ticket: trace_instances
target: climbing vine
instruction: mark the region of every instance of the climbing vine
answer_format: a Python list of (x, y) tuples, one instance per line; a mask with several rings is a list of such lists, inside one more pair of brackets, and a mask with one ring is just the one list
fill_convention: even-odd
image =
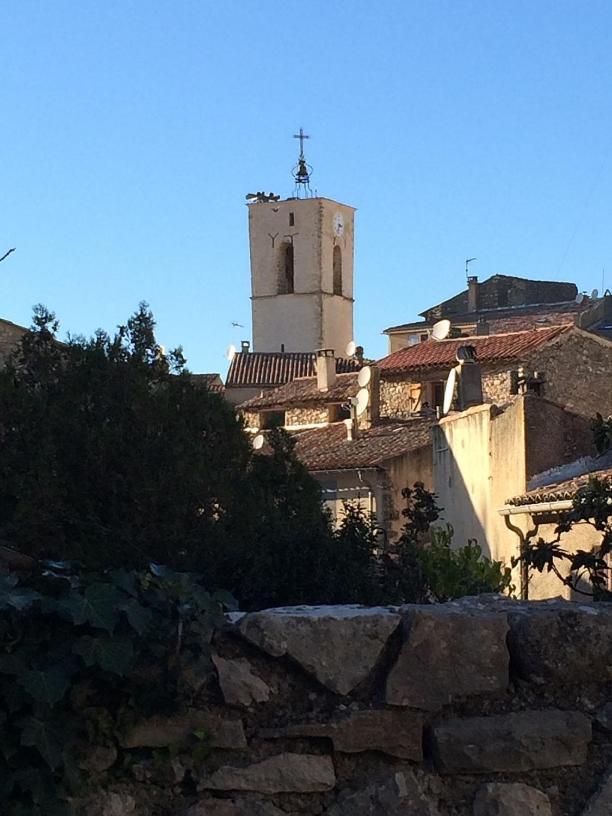
[(84, 790), (85, 780), (78, 763), (79, 754), (92, 732), (111, 740), (118, 724), (125, 725), (152, 711), (170, 707), (180, 691), (183, 700), (190, 690), (183, 687), (191, 669), (202, 679), (210, 670), (208, 646), (225, 609), (235, 608), (233, 598), (225, 592), (208, 593), (197, 575), (176, 572), (154, 564), (140, 573), (120, 569), (104, 574), (79, 574), (71, 563), (46, 563), (41, 570), (26, 576), (0, 571), (0, 813), (10, 816), (67, 816), (72, 813), (70, 799)]

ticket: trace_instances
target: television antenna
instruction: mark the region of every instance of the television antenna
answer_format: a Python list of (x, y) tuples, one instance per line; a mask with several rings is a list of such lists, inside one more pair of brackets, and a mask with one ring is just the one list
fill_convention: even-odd
[(432, 338), (437, 341), (441, 341), (447, 338), (449, 334), (451, 326), (451, 322), (447, 319), (443, 319), (435, 323), (432, 329)]
[(358, 376), (358, 383), (361, 388), (365, 388), (370, 381), (371, 377), (371, 369), (369, 366), (365, 366), (359, 371)]
[(453, 401), (456, 379), (456, 369), (452, 367), (447, 379), (445, 389), (442, 410), (442, 414), (445, 415), (449, 412)]
[(235, 356), (237, 352), (236, 348), (234, 344), (230, 344), (227, 348), (225, 354), (225, 358), (229, 361), (231, 362)]
[(252, 442), (252, 446), (254, 450), (259, 450), (263, 447), (265, 439), (263, 434), (257, 434), (254, 438)]
[(345, 349), (345, 354), (346, 352), (347, 357), (353, 357), (355, 354), (357, 346), (354, 340), (350, 340)]
[(469, 279), (469, 264), (473, 262), (479, 260), (475, 257), (473, 257), (465, 260), (465, 267), (466, 279), (470, 280)]

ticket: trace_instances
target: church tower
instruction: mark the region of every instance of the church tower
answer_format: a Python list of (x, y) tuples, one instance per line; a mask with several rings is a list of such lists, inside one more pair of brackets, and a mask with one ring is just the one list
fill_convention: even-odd
[(307, 138), (300, 129), (300, 156), (293, 174), (296, 183), (294, 197), (283, 200), (276, 196), (259, 193), (248, 196), (249, 229), (252, 291), (253, 346), (256, 352), (311, 352), (321, 348), (332, 348), (338, 356), (344, 356), (347, 343), (353, 339), (353, 293), (354, 207), (312, 194), (310, 187), (310, 168), (306, 163), (303, 151), (303, 140)]

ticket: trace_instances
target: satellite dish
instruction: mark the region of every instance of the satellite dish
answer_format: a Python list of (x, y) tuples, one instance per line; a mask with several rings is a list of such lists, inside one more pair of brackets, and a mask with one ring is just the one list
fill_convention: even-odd
[(358, 417), (362, 415), (367, 408), (369, 401), (369, 391), (365, 388), (361, 388), (357, 395), (356, 400), (356, 413)]
[(231, 362), (236, 354), (237, 351), (235, 346), (231, 343), (227, 348), (225, 354), (226, 359)]
[(371, 369), (369, 366), (365, 366), (359, 371), (358, 376), (358, 383), (361, 388), (365, 388), (370, 381), (371, 377)]
[(585, 296), (584, 293), (579, 292), (576, 296), (575, 299), (576, 304), (580, 305), (583, 301)]
[(254, 450), (260, 450), (263, 446), (265, 439), (263, 435), (264, 434), (257, 434), (254, 438), (252, 444)]
[(437, 341), (443, 340), (447, 338), (449, 334), (451, 326), (450, 320), (444, 319), (435, 323), (432, 329), (432, 338)]
[(454, 367), (449, 373), (446, 383), (442, 408), (442, 412), (445, 416), (449, 411), (453, 401), (456, 377), (456, 370)]
[(596, 289), (596, 288), (592, 290), (591, 295), (591, 299), (595, 300), (598, 298), (599, 294), (598, 289)]
[(353, 357), (356, 351), (356, 344), (352, 339), (347, 345), (345, 351), (347, 357)]

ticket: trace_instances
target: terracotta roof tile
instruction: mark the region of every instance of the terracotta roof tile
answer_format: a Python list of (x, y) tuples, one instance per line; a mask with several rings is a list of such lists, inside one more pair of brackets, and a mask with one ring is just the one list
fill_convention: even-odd
[(479, 363), (490, 363), (508, 360), (522, 360), (534, 349), (553, 340), (561, 334), (570, 330), (572, 326), (564, 325), (511, 333), (485, 336), (464, 337), (437, 341), (431, 340), (399, 350), (380, 360), (377, 364), (383, 374), (392, 374), (435, 368), (448, 368), (455, 365), (457, 348), (466, 345), (474, 346), (476, 352), (476, 358)]
[(518, 506), (543, 502), (559, 501), (573, 498), (577, 491), (581, 488), (586, 486), (591, 478), (595, 478), (612, 482), (612, 468), (606, 468), (606, 469), (595, 471), (577, 476), (571, 479), (561, 482), (540, 487), (521, 495), (508, 500), (506, 504)]
[(436, 422), (435, 418), (428, 419), (417, 418), (404, 421), (383, 421), (369, 429), (360, 431), (358, 436), (352, 440), (347, 440), (347, 431), (343, 422), (334, 423), (322, 428), (305, 431), (297, 435), (296, 452), (310, 471), (339, 470), (382, 466), (385, 461), (430, 444), (430, 436), (431, 428)]
[(202, 374), (191, 374), (191, 379), (194, 385), (199, 388), (205, 388), (210, 391), (217, 393), (223, 393), (225, 389), (219, 373), (204, 373)]
[[(271, 387), (283, 385), (299, 377), (308, 377), (316, 375), (316, 354), (309, 352), (238, 352), (232, 359), (226, 380), (226, 387), (243, 387), (254, 386)], [(357, 360), (342, 358), (336, 358), (336, 369), (338, 373), (346, 373), (359, 370), (361, 366)]]
[(358, 389), (357, 377), (358, 372), (347, 374), (338, 374), (334, 385), (326, 391), (320, 391), (317, 386), (317, 377), (298, 378), (278, 388), (268, 391), (260, 396), (251, 398), (240, 405), (240, 409), (255, 410), (267, 408), (280, 408), (318, 403), (335, 403), (344, 402), (357, 393)]

